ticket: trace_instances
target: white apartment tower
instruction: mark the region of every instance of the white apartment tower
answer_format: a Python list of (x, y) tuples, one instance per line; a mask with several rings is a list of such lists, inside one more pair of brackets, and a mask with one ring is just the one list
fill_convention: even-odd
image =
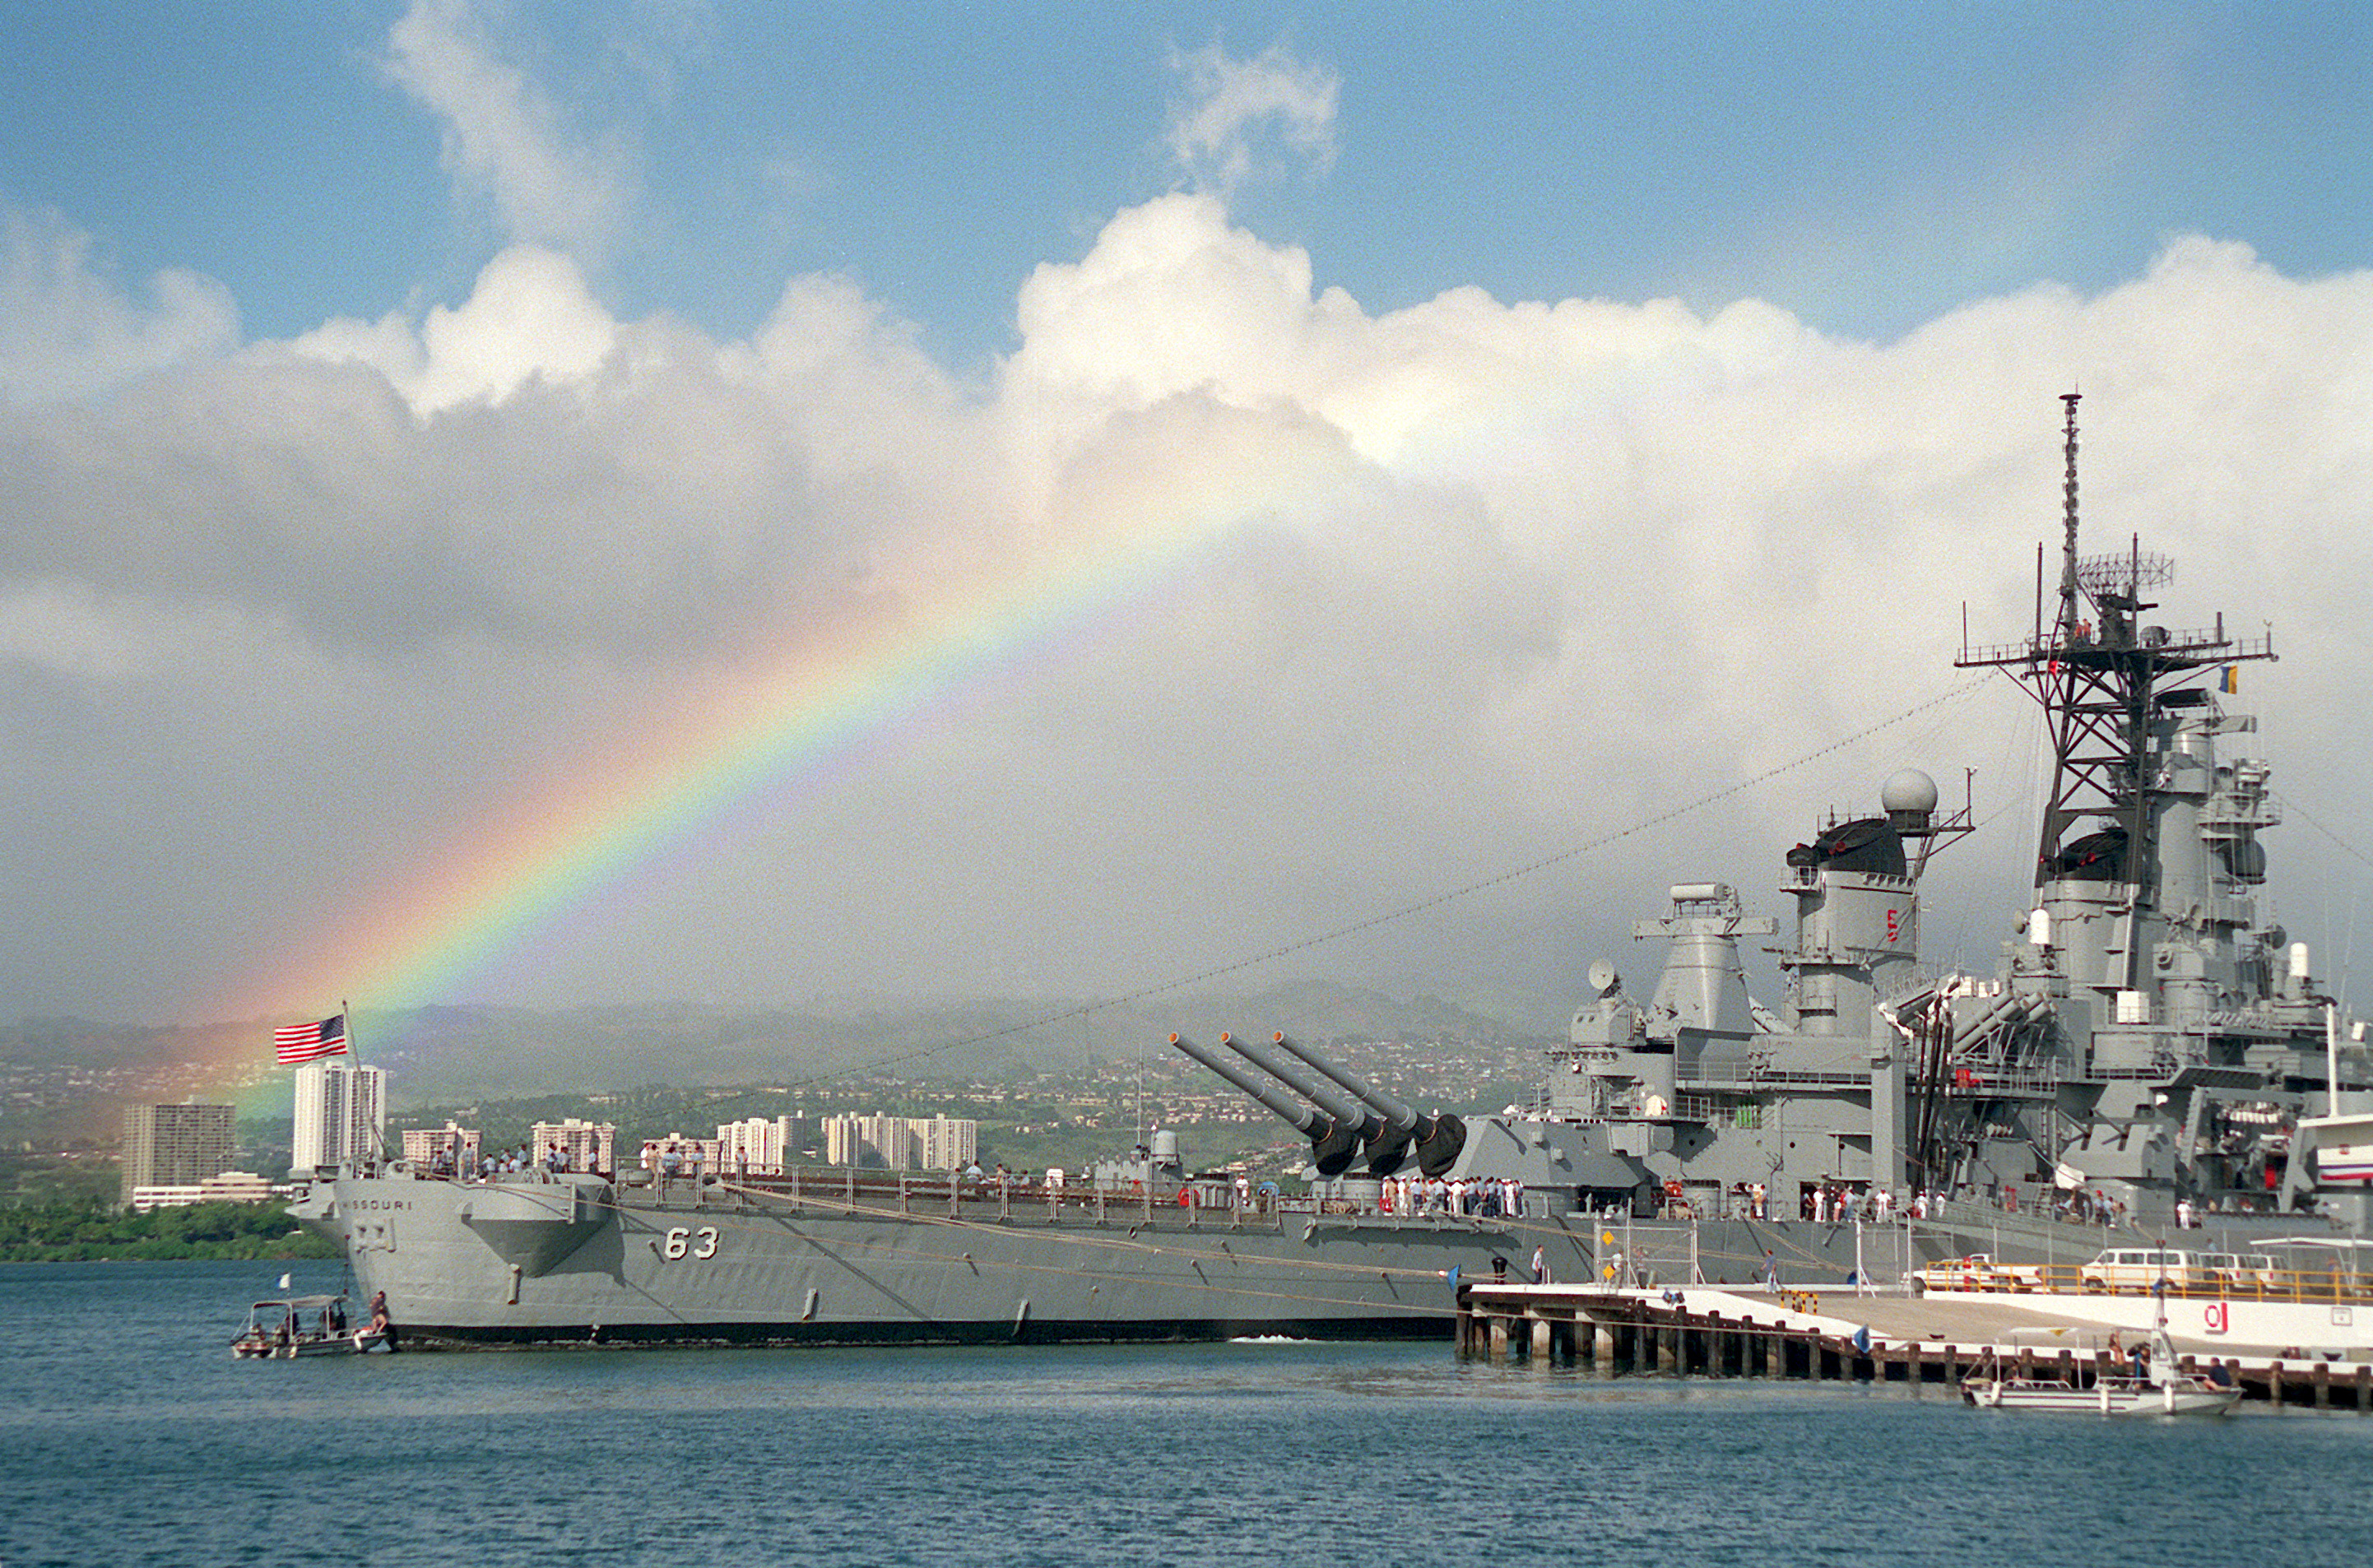
[(875, 1161), (891, 1169), (960, 1170), (976, 1160), (977, 1149), (977, 1121), (945, 1117), (914, 1118), (885, 1115), (866, 1116), (851, 1114), (826, 1117), (823, 1123), (827, 1162), (836, 1165), (860, 1165)]
[(910, 1134), (919, 1146), (920, 1166), (926, 1170), (958, 1171), (976, 1162), (977, 1151), (977, 1120), (952, 1119), (942, 1115), (929, 1119), (914, 1118), (909, 1120)]
[(723, 1169), (768, 1176), (781, 1175), (794, 1160), (791, 1146), (793, 1117), (786, 1117), (773, 1118), (753, 1117), (743, 1121), (722, 1124), (717, 1129)]
[(137, 1189), (165, 1187), (192, 1187), (227, 1169), (234, 1159), (236, 1110), (232, 1106), (193, 1105), (134, 1106), (125, 1110), (121, 1189), (122, 1202), (133, 1204)]
[(305, 1063), (294, 1071), (295, 1100), (292, 1133), (292, 1167), (309, 1173), (318, 1167), (357, 1164), (381, 1157), (385, 1073), (379, 1068), (325, 1059)]
[(554, 1122), (535, 1122), (532, 1128), (531, 1151), (539, 1166), (548, 1158), (552, 1147), (556, 1143), (567, 1155), (571, 1172), (614, 1173), (616, 1126), (609, 1123), (590, 1123), (575, 1117)]

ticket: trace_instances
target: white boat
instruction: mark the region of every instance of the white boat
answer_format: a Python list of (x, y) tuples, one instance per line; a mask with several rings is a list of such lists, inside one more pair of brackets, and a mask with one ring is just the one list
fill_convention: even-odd
[(2173, 1350), (2163, 1330), (2154, 1335), (2150, 1363), (2140, 1375), (2103, 1374), (2088, 1385), (2063, 1379), (2004, 1376), (1997, 1357), (1991, 1375), (1972, 1375), (1961, 1384), (1965, 1402), (1981, 1409), (2055, 1410), (2116, 1415), (2226, 1414), (2242, 1396), (2237, 1383), (2177, 1370)]
[(384, 1324), (352, 1325), (346, 1297), (341, 1293), (273, 1298), (253, 1303), (245, 1329), (231, 1343), (237, 1359), (287, 1359), (323, 1355), (362, 1353), (386, 1345), (387, 1334)]
[(2241, 1397), (2238, 1387), (2219, 1387), (2204, 1378), (2185, 1374), (2158, 1383), (2148, 1377), (2105, 1375), (2088, 1388), (2056, 1380), (2012, 1378), (1965, 1381), (1962, 1395), (1969, 1404), (1986, 1409), (2063, 1410), (2114, 1415), (2151, 1415), (2224, 1414)]

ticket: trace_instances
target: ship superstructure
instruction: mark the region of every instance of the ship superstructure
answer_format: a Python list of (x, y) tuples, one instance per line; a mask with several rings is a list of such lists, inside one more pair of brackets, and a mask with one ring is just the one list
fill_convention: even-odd
[(1789, 983), (1777, 1015), (1751, 1002), (1739, 941), (1775, 934), (1775, 921), (1746, 916), (1737, 891), (1725, 883), (1675, 885), (1668, 916), (1637, 923), (1635, 937), (1669, 941), (1666, 961), (1652, 1000), (1631, 1000), (1613, 965), (1601, 959), (1589, 971), (1593, 998), (1575, 1013), (1566, 1048), (1554, 1052), (1542, 1114), (1606, 1127), (1609, 1150), (1640, 1162), (1663, 1209), (1706, 1216), (1792, 1216), (1825, 1211), (1840, 1194), (1904, 1193), (1916, 1161), (1918, 1054), (1901, 1019), (1932, 991), (1918, 967), (1919, 882), (1932, 851), (1967, 830), (1967, 809), (1940, 818), (1936, 787), (1925, 774), (1907, 768), (1886, 782), (1879, 813), (1831, 823), (1787, 854), (1783, 888), (1795, 902), (1793, 942), (1777, 956)]
[[(2086, 1205), (2165, 1224), (2180, 1213), (2262, 1211), (2307, 1198), (2297, 1177), (2283, 1188), (2289, 1132), (2304, 1111), (2326, 1106), (2335, 1072), (2344, 1092), (2366, 1087), (2362, 1060), (2327, 1050), (2328, 1009), (2305, 948), (2260, 916), (2268, 861), (2258, 834), (2280, 822), (2265, 764), (2242, 751), (2257, 721), (2228, 708), (2241, 664), (2274, 658), (2272, 637), (2160, 626), (2145, 618), (2173, 567), (2140, 549), (2092, 558), (2078, 553), (2076, 393), (2067, 395), (2060, 581), (2023, 641), (1962, 649), (1959, 667), (2004, 669), (2042, 707), (2053, 751), (2030, 913), (1994, 976), (1928, 975), (1918, 963), (1919, 880), (1930, 851), (1969, 829), (1968, 811), (1939, 820), (1934, 783), (1911, 769), (1887, 781), (1878, 815), (1832, 825), (1788, 854), (1784, 890), (1797, 903), (1794, 942), (1778, 956), (1789, 988), (1776, 1017), (1748, 1001), (1737, 942), (1773, 928), (1747, 917), (1727, 884), (1676, 885), (1670, 915), (1636, 929), (1671, 942), (1663, 977), (1647, 1006), (1627, 1000), (1610, 965), (1599, 963), (1545, 1100), (1546, 1116), (1607, 1126), (1610, 1149), (1640, 1159), (1665, 1195), (1696, 1212), (1814, 1212), (1819, 1199), (1932, 1192), (2048, 1211), (2056, 1193), (2082, 1192)], [(2315, 1197), (2326, 1215), (2363, 1227), (2363, 1188)]]
[[(1981, 1200), (1989, 1211), (2079, 1210), (2164, 1224), (2180, 1214), (2264, 1212), (2295, 1203), (2362, 1229), (2365, 1188), (2309, 1193), (2315, 1172), (2285, 1174), (2290, 1136), (2303, 1115), (2367, 1083), (2362, 1058), (2327, 1049), (2328, 1011), (2304, 947), (2260, 915), (2268, 861), (2258, 835), (2281, 820), (2265, 764), (2243, 752), (2257, 721), (2227, 706), (2241, 665), (2274, 658), (2272, 637), (2167, 628), (2145, 618), (2173, 567), (2140, 549), (2087, 558), (2078, 549), (2076, 393), (2066, 395), (2060, 580), (2048, 598), (2039, 556), (2036, 624), (2018, 643), (1962, 649), (1959, 667), (2005, 670), (2040, 703), (2053, 752), (2029, 912), (1994, 975), (1940, 974), (1919, 962), (1920, 883), (1932, 854), (1971, 830), (1968, 805), (1943, 815), (1934, 780), (1908, 767), (1884, 782), (1876, 813), (1830, 822), (1786, 854), (1781, 891), (1795, 904), (1791, 940), (1775, 953), (1786, 987), (1776, 1012), (1751, 1000), (1739, 943), (1778, 934), (1726, 882), (1675, 884), (1667, 914), (1636, 923), (1635, 937), (1666, 943), (1663, 970), (1647, 1001), (1628, 995), (1615, 965), (1600, 959), (1537, 1102), (1514, 1117), (1470, 1119), (1461, 1173), (1520, 1165), (1530, 1183), (1570, 1186), (1579, 1205), (1704, 1218), (1779, 1220), (1889, 1208), (1920, 1195)], [(1303, 1109), (1322, 1172), (1335, 1172), (1320, 1133), (1341, 1123)]]
[[(2144, 1214), (2167, 1214), (2181, 1200), (2201, 1208), (2265, 1207), (2280, 1194), (2290, 1128), (2330, 1093), (2341, 1057), (2326, 1051), (2327, 1009), (2306, 948), (2261, 915), (2268, 860), (2258, 835), (2281, 821), (2265, 763), (2245, 753), (2257, 720), (2228, 708), (2242, 664), (2276, 658), (2272, 637), (2231, 634), (2220, 614), (2210, 627), (2175, 630), (2146, 619), (2174, 568), (2133, 542), (2125, 552), (2087, 558), (2078, 549), (2076, 393), (2065, 394), (2065, 474), (2059, 586), (2023, 643), (1963, 649), (1960, 666), (2002, 669), (2026, 687), (2047, 715), (2054, 776), (2040, 826), (2032, 914), (1993, 985), (1949, 1000), (1949, 1028), (1931, 1019), (1930, 1036), (1979, 1121), (2011, 1130), (2001, 1151), (1939, 1141), (1928, 1152), (1936, 1167), (1967, 1180), (2008, 1180), (2007, 1164), (2107, 1194)], [(2362, 1193), (2323, 1199), (2364, 1223)]]

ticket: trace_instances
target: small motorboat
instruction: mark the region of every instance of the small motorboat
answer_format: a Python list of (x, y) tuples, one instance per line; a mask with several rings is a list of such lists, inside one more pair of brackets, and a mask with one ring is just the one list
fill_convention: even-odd
[(2004, 1375), (1997, 1357), (1989, 1368), (1964, 1380), (1961, 1388), (1966, 1403), (1986, 1409), (2078, 1411), (2111, 1415), (2226, 1414), (2242, 1397), (2237, 1383), (2178, 1370), (2172, 1348), (2162, 1329), (2154, 1336), (2152, 1352), (2145, 1369), (2133, 1374), (2103, 1374), (2087, 1386), (2075, 1381)]
[(231, 1343), (237, 1359), (290, 1359), (311, 1356), (361, 1353), (385, 1346), (389, 1336), (383, 1324), (353, 1324), (346, 1297), (341, 1293), (273, 1298), (253, 1303), (246, 1328)]

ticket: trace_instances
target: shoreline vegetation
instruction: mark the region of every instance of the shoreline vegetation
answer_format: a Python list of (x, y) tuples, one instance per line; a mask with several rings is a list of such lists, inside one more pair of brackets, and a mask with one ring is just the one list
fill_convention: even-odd
[(212, 1202), (133, 1213), (89, 1202), (60, 1202), (0, 1208), (0, 1263), (170, 1260), (321, 1259), (340, 1256), (333, 1243), (298, 1229), (285, 1212), (285, 1203), (277, 1200), (258, 1204)]

